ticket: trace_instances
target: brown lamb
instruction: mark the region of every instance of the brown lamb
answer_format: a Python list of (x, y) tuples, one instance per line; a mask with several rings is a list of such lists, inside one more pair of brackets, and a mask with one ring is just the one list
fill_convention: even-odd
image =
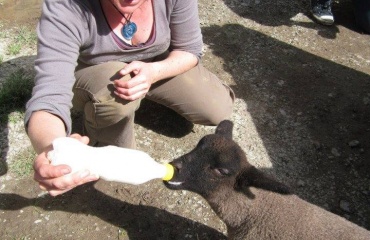
[(203, 137), (195, 148), (190, 152), (176, 159), (172, 163), (176, 169), (174, 178), (170, 182), (165, 183), (168, 188), (176, 190), (188, 190), (196, 193), (205, 198), (215, 212), (226, 224), (229, 239), (251, 239), (255, 240), (272, 239), (286, 240), (293, 239), (302, 240), (306, 239), (313, 240), (326, 240), (330, 239), (337, 240), (370, 240), (370, 232), (341, 217), (303, 200), (291, 192), (287, 186), (275, 180), (253, 166), (248, 162), (245, 154), (238, 144), (232, 140), (232, 131), (233, 125), (232, 121), (224, 120), (217, 126), (216, 133)]

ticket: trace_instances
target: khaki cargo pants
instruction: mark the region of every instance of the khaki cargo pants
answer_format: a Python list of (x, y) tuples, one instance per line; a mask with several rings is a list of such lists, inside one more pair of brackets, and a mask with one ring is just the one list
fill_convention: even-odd
[[(74, 91), (73, 106), (75, 110), (84, 111), (84, 134), (90, 137), (90, 145), (99, 146), (112, 145), (130, 148), (135, 148), (134, 123), (135, 111), (139, 108), (141, 99), (133, 101), (126, 101), (114, 95), (114, 88), (112, 80), (119, 70), (123, 68), (126, 63), (120, 62), (109, 62), (98, 65), (83, 67), (79, 66), (75, 72), (76, 82), (73, 91)], [(200, 63), (196, 67), (182, 74), (170, 79), (159, 81), (151, 86), (150, 90), (145, 97), (146, 98), (170, 108), (191, 122), (196, 124), (211, 125), (216, 125), (221, 121), (228, 118), (231, 114), (234, 100), (234, 94), (231, 88), (225, 85), (213, 74), (208, 71)], [(131, 77), (127, 76), (123, 80), (129, 81)]]

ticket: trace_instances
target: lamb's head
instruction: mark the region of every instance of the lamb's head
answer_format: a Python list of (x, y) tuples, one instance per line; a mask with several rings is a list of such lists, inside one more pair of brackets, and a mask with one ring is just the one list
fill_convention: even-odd
[(237, 143), (232, 140), (232, 136), (233, 122), (225, 120), (218, 125), (214, 134), (208, 135), (202, 138), (194, 149), (188, 153), (170, 162), (176, 169), (173, 179), (164, 184), (169, 188), (175, 190), (188, 190), (199, 194), (206, 198), (211, 194), (217, 192), (227, 193), (234, 190), (243, 193), (252, 199), (254, 196), (250, 191), (250, 186), (289, 195), (290, 189), (285, 185), (276, 181), (257, 169), (248, 162), (245, 153)]
[(171, 181), (165, 183), (168, 188), (173, 189), (181, 189), (195, 192), (203, 196), (207, 196), (210, 192), (214, 192), (217, 188), (228, 188), (233, 189), (237, 177), (241, 171), (249, 166), (244, 152), (232, 139), (232, 131), (233, 125), (231, 121), (227, 120), (223, 121), (217, 126), (215, 134), (208, 135), (202, 138), (194, 149), (188, 153), (174, 160), (171, 163), (176, 169), (174, 177)]

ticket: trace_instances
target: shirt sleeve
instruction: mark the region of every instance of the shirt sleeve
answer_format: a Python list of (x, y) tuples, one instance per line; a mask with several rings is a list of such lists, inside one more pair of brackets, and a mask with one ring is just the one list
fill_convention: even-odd
[(171, 39), (170, 50), (180, 50), (189, 52), (195, 54), (199, 59), (201, 58), (203, 43), (202, 35), (199, 21), (198, 8), (198, 0), (175, 0), (174, 7), (170, 19)]
[(36, 70), (35, 83), (31, 98), (26, 105), (25, 123), (26, 127), (32, 113), (36, 111), (46, 111), (57, 116), (62, 119), (65, 125), (67, 134), (71, 134), (71, 120), (70, 111), (72, 107), (72, 99), (73, 95), (72, 88), (75, 81), (74, 73), (80, 48), (83, 41), (83, 35), (80, 29), (86, 27), (87, 23), (84, 19), (87, 15), (84, 13), (82, 8), (72, 3), (76, 1), (58, 0), (45, 0), (43, 4), (42, 14), (37, 27), (38, 41), (38, 45), (37, 56), (35, 62), (35, 72)]

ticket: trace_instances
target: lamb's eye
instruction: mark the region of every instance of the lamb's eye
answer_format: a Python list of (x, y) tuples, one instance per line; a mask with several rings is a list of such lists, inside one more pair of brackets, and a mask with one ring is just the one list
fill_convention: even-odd
[(214, 170), (216, 173), (217, 174), (221, 176), (226, 176), (230, 175), (230, 171), (228, 169), (224, 168), (214, 168)]

